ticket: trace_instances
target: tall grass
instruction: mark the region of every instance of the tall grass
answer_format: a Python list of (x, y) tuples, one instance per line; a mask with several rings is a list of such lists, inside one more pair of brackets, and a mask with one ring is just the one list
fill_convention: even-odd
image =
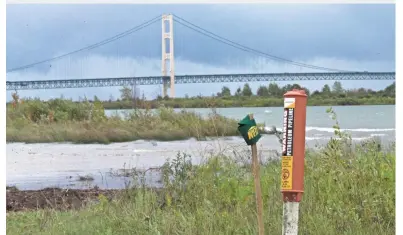
[[(198, 166), (192, 165), (191, 156), (179, 153), (176, 158), (166, 162), (162, 168), (163, 189), (156, 191), (141, 185), (132, 189), (124, 190), (116, 200), (110, 201), (100, 194), (98, 203), (76, 211), (43, 210), (19, 213), (9, 213), (7, 217), (7, 234), (14, 234), (191, 234), (257, 234), (256, 210), (251, 169), (246, 156), (244, 161), (222, 155), (209, 158), (206, 162)], [(337, 122), (334, 129), (336, 137), (325, 146), (317, 150), (307, 150), (305, 165), (305, 190), (300, 209), (299, 234), (343, 234), (360, 235), (395, 234), (395, 145), (385, 147), (373, 140), (358, 144), (353, 144), (349, 136), (341, 132)], [(111, 140), (113, 136), (119, 136), (120, 140), (136, 138), (145, 133), (166, 133), (168, 140), (174, 133), (179, 133), (183, 136), (215, 134), (236, 131), (236, 123), (218, 116), (213, 116), (211, 121), (204, 120), (196, 115), (188, 112), (176, 113), (167, 109), (160, 109), (157, 116), (148, 112), (132, 114), (127, 121), (116, 118), (106, 118), (98, 117), (95, 122), (88, 118), (80, 121), (50, 122), (44, 117), (36, 121), (23, 119), (17, 108), (6, 115), (14, 129), (13, 138), (65, 140)], [(261, 182), (263, 195), (265, 231), (269, 234), (281, 234), (282, 220), (282, 200), (280, 192), (280, 182), (281, 168), (279, 160), (275, 160), (261, 166)], [(119, 130), (120, 135), (104, 135), (111, 130)], [(18, 133), (41, 137), (16, 137)], [(330, 108), (330, 112), (336, 120), (335, 114)], [(7, 126), (7, 138), (9, 138), (9, 126)], [(223, 122), (233, 124), (220, 126)], [(88, 134), (84, 138), (79, 135)]]
[(168, 108), (160, 108), (155, 112), (148, 110), (135, 110), (129, 113), (126, 118), (122, 118), (116, 115), (111, 117), (105, 117), (104, 109), (101, 102), (88, 103), (90, 102), (75, 103), (68, 100), (58, 99), (45, 102), (38, 100), (28, 100), (14, 107), (10, 104), (7, 108), (7, 128), (6, 130), (8, 142), (26, 142), (30, 143), (49, 142), (97, 143), (105, 143), (131, 141), (140, 139), (151, 140), (181, 140), (193, 137), (200, 139), (213, 136), (225, 136), (238, 135), (237, 130), (237, 122), (214, 113), (205, 118), (193, 112), (186, 111), (176, 112), (172, 109)]
[[(204, 164), (197, 166), (191, 164), (191, 156), (184, 154), (178, 154), (177, 158), (167, 161), (163, 168), (162, 180), (165, 187), (159, 192), (143, 187), (138, 187), (124, 192), (120, 198), (110, 202), (101, 195), (98, 204), (76, 211), (68, 211), (64, 212), (49, 210), (19, 213), (10, 213), (7, 218), (7, 234), (168, 234), (257, 234), (257, 227), (253, 185), (250, 166), (246, 164), (225, 156), (218, 156), (208, 159)], [(323, 149), (306, 151), (305, 190), (300, 208), (299, 234), (341, 234), (362, 235), (395, 234), (395, 151), (393, 145), (383, 148), (375, 141), (352, 145), (347, 138), (333, 139)], [(282, 200), (280, 192), (280, 180), (281, 168), (279, 160), (275, 160), (261, 167), (261, 178), (264, 206), (265, 231), (269, 234), (281, 234), (282, 220)]]

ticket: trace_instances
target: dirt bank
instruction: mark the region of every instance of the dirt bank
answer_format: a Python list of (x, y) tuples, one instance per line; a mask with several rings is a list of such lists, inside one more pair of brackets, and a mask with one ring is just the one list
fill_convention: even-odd
[(6, 212), (42, 209), (51, 209), (62, 210), (77, 209), (88, 204), (90, 202), (95, 202), (99, 200), (99, 196), (103, 195), (109, 199), (111, 199), (119, 195), (122, 190), (103, 190), (96, 188), (81, 190), (54, 188), (47, 188), (40, 190), (34, 190), (20, 191), (17, 189), (12, 187), (7, 189), (6, 198)]

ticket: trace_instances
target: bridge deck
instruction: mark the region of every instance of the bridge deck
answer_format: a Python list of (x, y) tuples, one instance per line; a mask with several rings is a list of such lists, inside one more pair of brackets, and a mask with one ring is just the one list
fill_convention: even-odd
[[(223, 74), (201, 75), (179, 75), (175, 76), (175, 84), (204, 83), (217, 83), (240, 82), (274, 81), (299, 81), (322, 80), (395, 80), (395, 72), (346, 72), (341, 73), (272, 73), (250, 74)], [(77, 88), (94, 87), (131, 86), (129, 85), (154, 85), (163, 84), (164, 79), (169, 84), (169, 77), (157, 76), (151, 76), (147, 77), (131, 77), (109, 78), (76, 79), (60, 80), (17, 81), (6, 81), (6, 90), (21, 90), (44, 89)]]

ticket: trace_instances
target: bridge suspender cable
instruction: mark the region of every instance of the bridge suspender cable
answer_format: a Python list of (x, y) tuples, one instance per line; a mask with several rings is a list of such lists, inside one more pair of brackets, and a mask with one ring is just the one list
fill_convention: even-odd
[(30, 64), (23, 66), (14, 68), (7, 70), (7, 73), (24, 69), (32, 67), (36, 65), (48, 62), (62, 58), (82, 51), (89, 50), (90, 50), (114, 41), (138, 31), (153, 24), (157, 22), (161, 19), (161, 16), (157, 16), (141, 24), (121, 33), (94, 44), (85, 47), (65, 54), (55, 57), (44, 60)]
[[(203, 35), (233, 47), (244, 51), (259, 55), (264, 57), (298, 66), (303, 67), (320, 70), (334, 72), (355, 72), (357, 71), (352, 71), (336, 69), (317, 66), (298, 62), (287, 59), (272, 55), (240, 44), (233, 41), (225, 38), (205, 29), (190, 22), (174, 14), (174, 21), (186, 27)], [(179, 21), (175, 19), (181, 20)], [(183, 21), (184, 23), (180, 22)]]

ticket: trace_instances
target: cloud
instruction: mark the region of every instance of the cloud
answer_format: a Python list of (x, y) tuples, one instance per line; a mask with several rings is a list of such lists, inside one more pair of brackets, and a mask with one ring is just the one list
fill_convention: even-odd
[[(184, 5), (53, 5), (35, 4), (37, 5), (7, 5), (7, 69), (13, 68), (66, 53), (102, 40), (119, 33), (163, 13), (173, 13), (197, 25), (234, 41), (270, 54), (305, 63), (320, 66), (348, 70), (387, 71), (395, 71), (395, 8), (393, 4), (360, 5), (348, 4), (276, 4)], [(7, 81), (22, 80), (133, 76), (149, 76), (161, 74), (161, 23), (157, 22), (147, 28), (102, 47), (20, 71), (7, 74)], [(176, 74), (246, 73), (261, 72), (303, 72), (308, 70), (256, 57), (208, 38), (175, 22), (174, 28), (176, 67)], [(111, 94), (115, 97), (119, 96), (118, 88), (85, 88), (75, 89), (36, 91), (20, 91), (27, 96), (39, 96), (44, 98), (57, 97), (63, 94), (67, 97), (91, 96), (96, 95), (107, 100)], [(207, 95), (218, 92), (223, 84), (191, 84), (177, 86), (177, 96), (186, 94), (193, 95), (200, 93)], [(382, 88), (389, 84), (384, 81), (374, 81), (368, 82), (352, 81), (342, 83), (349, 87)], [(147, 97), (155, 97), (163, 88), (156, 86), (141, 86)], [(299, 83), (312, 89), (318, 89), (327, 82), (316, 81)], [(243, 84), (228, 84), (232, 90)], [(259, 84), (252, 84), (252, 88), (256, 89)]]
[[(240, 43), (275, 55), (297, 60), (308, 60), (315, 56), (324, 57), (334, 57), (353, 60), (395, 60), (395, 5), (333, 4), (287, 4), (179, 5), (139, 5), (7, 5), (7, 67), (10, 68), (53, 56), (62, 50), (67, 52), (101, 40), (119, 33), (163, 13), (173, 13), (197, 25)], [(182, 51), (178, 52), (189, 60), (205, 63), (221, 63), (224, 57), (243, 57), (236, 50), (211, 40), (175, 22), (175, 41)], [(161, 31), (160, 22), (134, 34), (131, 40), (121, 39), (121, 48), (125, 48), (127, 54), (146, 56), (147, 52), (157, 56), (160, 49)], [(108, 56), (114, 54), (116, 50), (110, 45), (102, 54)]]

